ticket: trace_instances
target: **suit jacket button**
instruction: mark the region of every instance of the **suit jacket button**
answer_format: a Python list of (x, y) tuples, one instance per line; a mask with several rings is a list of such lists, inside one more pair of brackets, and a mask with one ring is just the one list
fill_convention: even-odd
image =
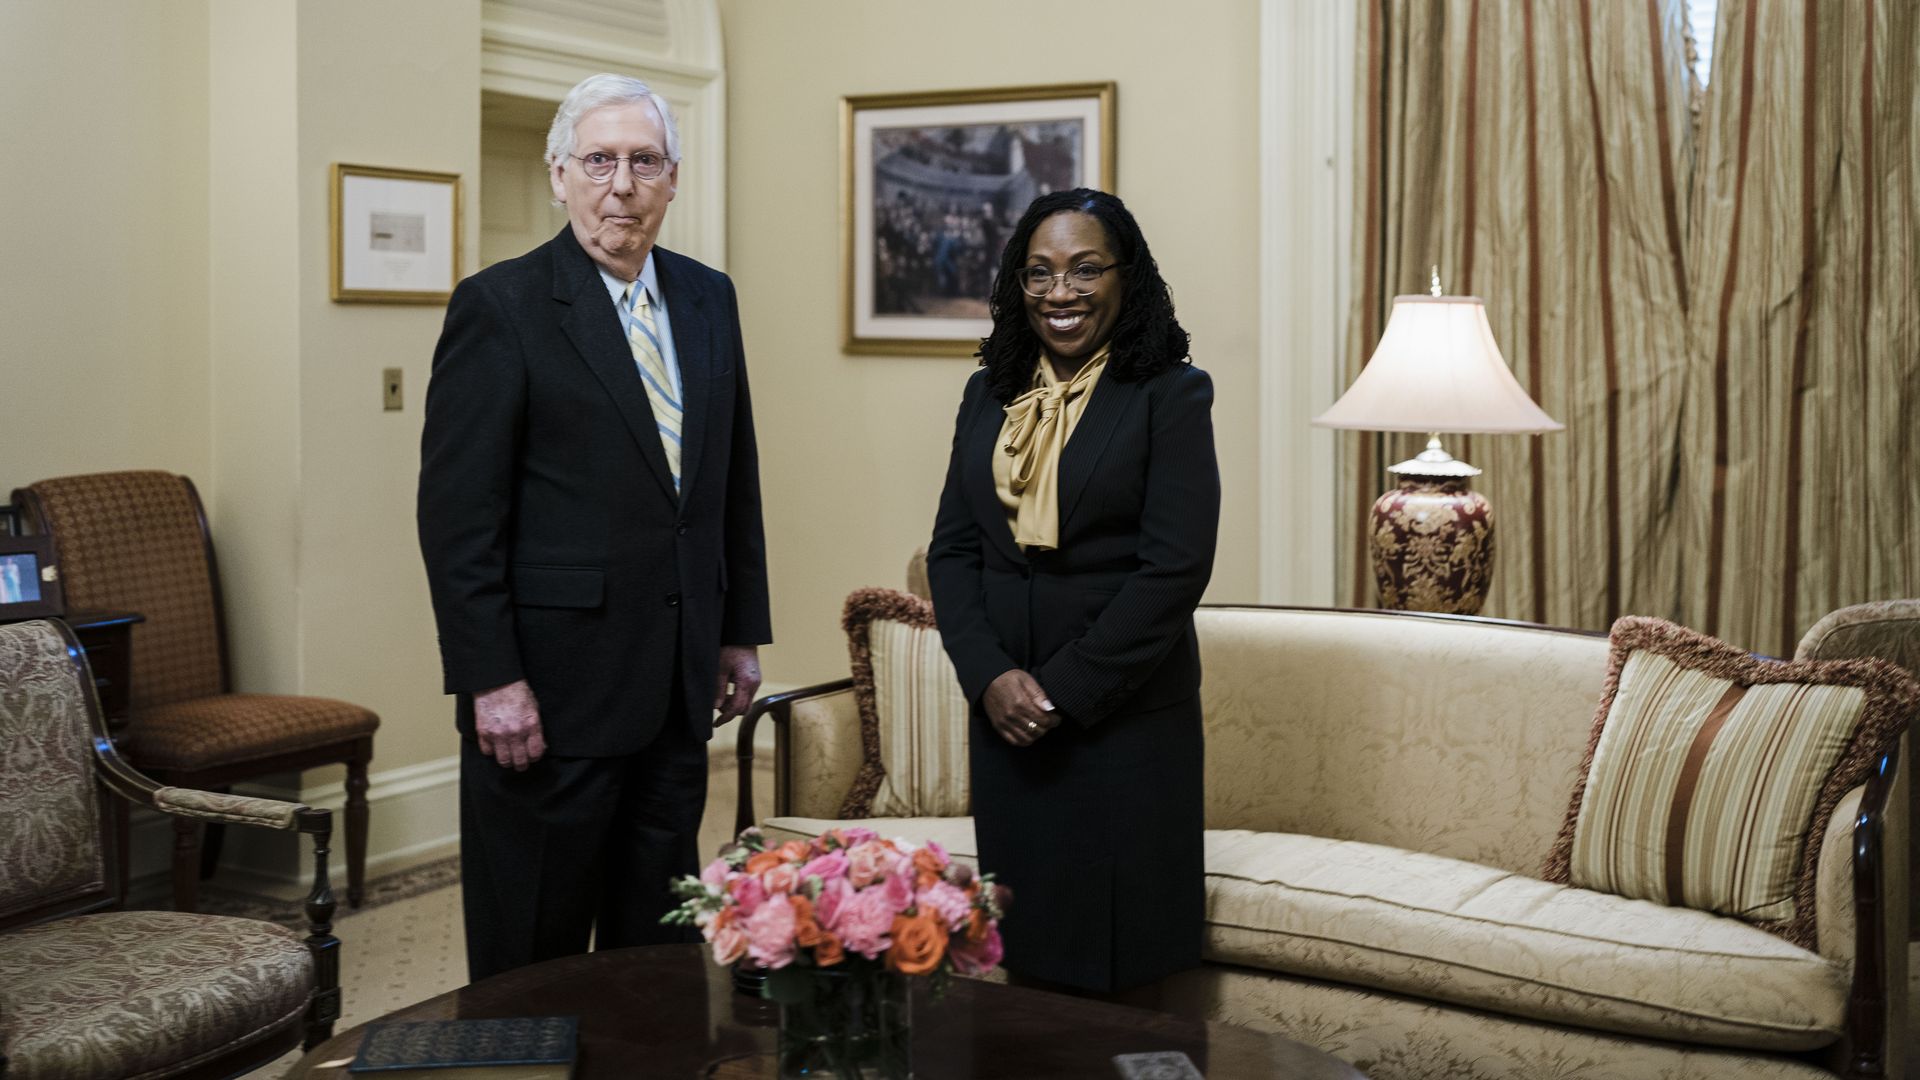
[(683, 522), (677, 523), (676, 531), (678, 535), (685, 535), (688, 530), (688, 526)]
[(668, 593), (665, 598), (666, 605), (670, 607), (676, 607), (680, 604), (681, 598), (680, 593)]

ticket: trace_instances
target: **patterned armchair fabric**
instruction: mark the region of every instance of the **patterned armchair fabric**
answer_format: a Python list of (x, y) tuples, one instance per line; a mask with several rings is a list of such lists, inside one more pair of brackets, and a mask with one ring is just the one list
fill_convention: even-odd
[(95, 795), (85, 693), (61, 635), (47, 622), (0, 625), (0, 919), (57, 901), (105, 888), (105, 869), (100, 841), (99, 803)]
[(146, 1078), (173, 1075), (248, 1040), (298, 1023), (314, 986), (312, 955), (293, 933), (272, 924), (242, 919), (168, 912), (113, 912), (70, 919), (0, 935), (0, 1044), (9, 1058), (6, 1080), (98, 1080), (109, 1077)]
[[(105, 732), (83, 666), (62, 626), (43, 620), (0, 625), (0, 928), (0, 1048), (7, 1080), (90, 1080), (170, 1077), (205, 1066), (223, 1074), (270, 1059), (298, 1040), (301, 1026), (323, 1038), (335, 1014), (316, 1015), (316, 950), (338, 947), (319, 927), (308, 942), (271, 923), (168, 912), (97, 912), (112, 902), (115, 878), (103, 855), (100, 779), (160, 809), (324, 834), (330, 819), (296, 804), (159, 787), (115, 760), (114, 750), (93, 741)], [(332, 916), (323, 875), (308, 903), (321, 922)], [(330, 978), (325, 993), (330, 1009), (338, 992)]]

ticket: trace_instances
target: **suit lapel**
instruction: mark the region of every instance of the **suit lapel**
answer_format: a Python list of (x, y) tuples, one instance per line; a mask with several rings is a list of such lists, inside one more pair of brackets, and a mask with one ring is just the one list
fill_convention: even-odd
[(1003, 452), (998, 444), (1006, 413), (982, 388), (985, 398), (977, 412), (963, 450), (966, 488), (972, 509), (983, 531), (1006, 557), (1017, 564), (1027, 559), (1015, 541), (1005, 508), (1000, 502), (995, 484), (993, 467), (994, 455)]
[(680, 258), (655, 246), (654, 257), (656, 274), (667, 310), (682, 388), (683, 419), (681, 457), (681, 492), (691, 491), (700, 462), (712, 387), (712, 323), (705, 290), (698, 289), (687, 275), (679, 274)]
[(1134, 395), (1138, 384), (1119, 382), (1103, 372), (1095, 386), (1091, 398), (1063, 449), (1059, 466), (1059, 535), (1064, 543), (1072, 516), (1120, 419)]
[(596, 266), (580, 247), (568, 227), (553, 242), (555, 253), (554, 299), (569, 306), (561, 319), (562, 330), (612, 399), (650, 469), (668, 497), (676, 498), (672, 478), (662, 449), (656, 420), (629, 346), (621, 331), (621, 321)]

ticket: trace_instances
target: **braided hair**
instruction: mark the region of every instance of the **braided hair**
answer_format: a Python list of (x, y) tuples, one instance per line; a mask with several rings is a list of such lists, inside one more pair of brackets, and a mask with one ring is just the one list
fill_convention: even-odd
[(1080, 188), (1041, 195), (1030, 204), (1005, 246), (988, 301), (994, 327), (976, 354), (987, 371), (990, 391), (1003, 405), (1029, 388), (1042, 344), (1027, 320), (1026, 297), (1020, 283), (1032, 234), (1044, 220), (1060, 212), (1084, 212), (1100, 222), (1120, 264), (1121, 310), (1114, 327), (1106, 375), (1127, 382), (1146, 380), (1178, 362), (1189, 362), (1189, 336), (1176, 319), (1170, 290), (1161, 276), (1137, 222), (1117, 196), (1091, 189)]

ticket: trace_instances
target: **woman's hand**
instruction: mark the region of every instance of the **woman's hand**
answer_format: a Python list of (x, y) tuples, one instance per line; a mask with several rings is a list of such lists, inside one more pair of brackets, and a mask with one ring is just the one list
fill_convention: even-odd
[(982, 704), (990, 722), (1003, 739), (1015, 746), (1028, 746), (1059, 723), (1059, 717), (1041, 685), (1027, 672), (1018, 668), (1008, 670), (993, 681), (984, 693)]

